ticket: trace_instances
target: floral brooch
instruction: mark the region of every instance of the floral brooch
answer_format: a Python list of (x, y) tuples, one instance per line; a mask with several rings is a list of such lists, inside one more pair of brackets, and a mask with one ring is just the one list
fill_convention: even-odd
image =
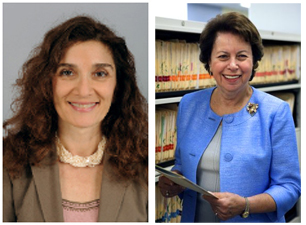
[(250, 115), (253, 116), (255, 116), (253, 115), (257, 112), (258, 106), (258, 104), (252, 103), (249, 102), (246, 108)]

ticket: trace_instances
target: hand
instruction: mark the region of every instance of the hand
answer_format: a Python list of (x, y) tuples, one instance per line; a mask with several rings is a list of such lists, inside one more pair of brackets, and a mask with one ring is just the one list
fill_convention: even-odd
[(158, 186), (160, 189), (162, 195), (167, 198), (175, 196), (179, 194), (184, 191), (184, 187), (181, 186), (175, 183), (166, 177), (164, 176), (160, 176), (159, 179)]
[(209, 202), (211, 206), (213, 211), (220, 219), (225, 221), (238, 215), (242, 214), (245, 208), (245, 201), (244, 197), (242, 197), (236, 194), (225, 192), (217, 192), (213, 193), (218, 199), (209, 196), (203, 195), (203, 198)]

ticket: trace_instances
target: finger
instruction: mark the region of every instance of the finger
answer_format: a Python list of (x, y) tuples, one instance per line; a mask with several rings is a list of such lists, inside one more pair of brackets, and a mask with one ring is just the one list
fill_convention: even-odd
[(162, 195), (167, 198), (173, 197), (174, 196), (171, 192), (171, 191), (166, 190), (162, 192)]
[(216, 216), (221, 220), (226, 220), (226, 215), (224, 215), (221, 211), (215, 210), (217, 211), (213, 211), (215, 212), (215, 216)]
[(225, 212), (224, 209), (220, 208), (217, 209), (213, 212), (217, 212), (218, 215), (217, 215), (220, 220), (224, 220), (224, 221), (229, 219), (233, 217), (232, 213), (231, 212), (231, 211), (226, 210)]
[(160, 176), (159, 178), (159, 182), (160, 182), (167, 185), (172, 186), (174, 185), (174, 182), (169, 179), (168, 178), (164, 176)]
[(204, 195), (203, 194), (202, 198), (209, 202), (212, 206), (213, 205), (217, 204), (218, 200), (218, 199), (215, 198), (210, 196)]

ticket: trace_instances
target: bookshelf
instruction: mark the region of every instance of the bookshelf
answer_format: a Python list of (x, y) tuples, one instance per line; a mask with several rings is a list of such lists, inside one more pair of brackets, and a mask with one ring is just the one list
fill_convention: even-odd
[[(155, 24), (156, 40), (161, 40), (165, 41), (177, 39), (182, 40), (186, 40), (187, 43), (197, 43), (200, 35), (206, 23), (200, 22), (179, 20), (166, 18), (156, 17)], [(273, 83), (262, 83), (250, 84), (259, 90), (272, 94), (276, 94), (282, 92), (287, 92), (294, 95), (294, 102), (292, 111), (295, 124), (299, 154), (300, 157), (301, 145), (301, 93), (300, 70), (301, 72), (300, 63), (300, 51), (299, 56), (296, 71), (296, 79)], [(259, 30), (259, 32), (263, 40), (264, 46), (290, 46), (294, 45), (301, 46), (301, 36), (295, 34), (283, 33), (271, 31)], [(185, 90), (163, 91), (156, 91), (155, 96), (155, 104), (156, 108), (163, 107), (167, 108), (170, 105), (178, 105), (181, 99), (185, 94), (202, 89), (204, 88), (190, 88)], [(175, 160), (170, 160), (158, 164), (170, 170)], [(295, 210), (299, 217), (300, 202), (298, 202)], [(158, 178), (159, 174), (156, 172), (155, 182), (158, 183)]]
[[(191, 91), (185, 91), (169, 93), (156, 93), (155, 105), (159, 105), (175, 103), (179, 103), (184, 94), (189, 93), (193, 91), (197, 91), (198, 90), (193, 90)], [(278, 85), (263, 87), (255, 87), (259, 90), (266, 92), (284, 91), (289, 90), (299, 90), (301, 89), (301, 85), (300, 83), (296, 83), (294, 84), (286, 84)], [(165, 97), (166, 95), (171, 96), (169, 97)], [(179, 95), (175, 97), (172, 97), (176, 95)]]

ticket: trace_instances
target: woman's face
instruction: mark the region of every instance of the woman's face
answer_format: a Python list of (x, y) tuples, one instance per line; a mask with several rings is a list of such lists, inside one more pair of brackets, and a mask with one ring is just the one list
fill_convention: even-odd
[(108, 112), (112, 102), (116, 83), (116, 67), (111, 53), (107, 46), (97, 41), (88, 41), (84, 42), (79, 42), (71, 46), (66, 52), (60, 63), (53, 80), (54, 105), (59, 117), (59, 126), (70, 126), (82, 128), (96, 127), (97, 128)]
[(251, 45), (243, 40), (244, 39), (237, 35), (230, 33), (218, 33), (212, 51), (211, 55), (210, 68), (213, 75), (219, 88), (228, 93), (233, 92), (238, 92), (246, 88), (252, 72), (253, 64), (253, 59)]

